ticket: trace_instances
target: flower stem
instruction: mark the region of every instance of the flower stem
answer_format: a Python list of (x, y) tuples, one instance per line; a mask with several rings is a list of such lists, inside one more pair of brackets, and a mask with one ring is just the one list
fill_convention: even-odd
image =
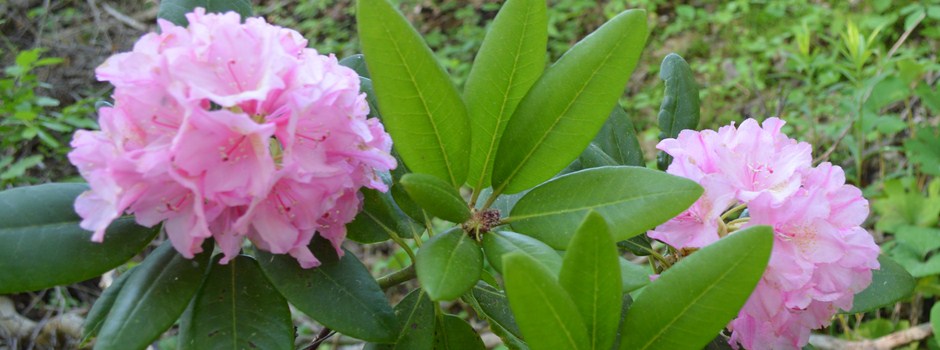
[(415, 278), (416, 278), (416, 272), (415, 267), (413, 264), (401, 270), (396, 271), (384, 276), (378, 278), (376, 281), (382, 289), (382, 290), (386, 290), (390, 288), (406, 282)]

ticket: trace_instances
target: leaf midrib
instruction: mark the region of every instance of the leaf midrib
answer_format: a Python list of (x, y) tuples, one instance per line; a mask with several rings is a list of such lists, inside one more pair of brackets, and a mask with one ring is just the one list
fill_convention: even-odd
[[(532, 156), (548, 136), (554, 130), (556, 125), (560, 122), (570, 109), (575, 103), (588, 85), (595, 80), (598, 71), (607, 65), (610, 58), (617, 49), (623, 44), (623, 40), (617, 40), (618, 44), (612, 47), (607, 53), (602, 61), (603, 63), (598, 65), (592, 72), (589, 77), (581, 86), (578, 91), (565, 108), (555, 119), (550, 126), (539, 138), (533, 146), (501, 184), (498, 190), (493, 193), (501, 193), (512, 181), (521, 169), (530, 161)], [(621, 39), (627, 35), (622, 35), (617, 38)]]
[(512, 215), (504, 219), (505, 222), (512, 222), (545, 216), (557, 215), (603, 207), (612, 206), (623, 203), (633, 201), (638, 201), (650, 199), (654, 199), (658, 197), (667, 196), (677, 193), (687, 192), (689, 190), (675, 190), (669, 191), (658, 192), (650, 194), (640, 195), (629, 197), (623, 197), (617, 200), (595, 204), (593, 205), (561, 209), (553, 211), (547, 211), (523, 215)]
[[(551, 301), (541, 288), (532, 288), (536, 291), (543, 301), (543, 304), (547, 306), (556, 322), (564, 332), (566, 337), (570, 344), (572, 349), (579, 349), (577, 342), (576, 342), (568, 329), (567, 324), (561, 320), (552, 300)], [(564, 292), (562, 287), (562, 292)]]
[[(418, 94), (419, 99), (426, 114), (428, 120), (434, 132), (435, 137), (445, 163), (450, 181), (454, 186), (458, 186), (447, 151), (445, 147), (436, 123), (424, 97), (423, 91), (417, 83), (414, 75), (408, 62), (404, 57), (401, 51), (397, 41), (387, 26), (382, 26), (389, 40), (395, 48), (395, 51), (411, 82), (415, 90)], [(432, 63), (434, 58), (432, 57)]]

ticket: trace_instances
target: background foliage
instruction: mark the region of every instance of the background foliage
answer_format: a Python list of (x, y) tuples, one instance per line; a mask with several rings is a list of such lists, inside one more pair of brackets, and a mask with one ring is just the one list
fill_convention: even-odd
[[(940, 72), (940, 4), (914, 1), (823, 1), (801, 0), (761, 1), (628, 1), (550, 0), (548, 8), (548, 62), (553, 62), (574, 43), (625, 8), (646, 8), (651, 34), (621, 103), (637, 128), (647, 164), (655, 167), (653, 147), (661, 131), (656, 121), (664, 92), (659, 63), (671, 52), (679, 53), (690, 65), (700, 88), (701, 114), (699, 128), (712, 128), (749, 117), (761, 119), (777, 115), (787, 121), (789, 135), (814, 144), (814, 156), (844, 166), (850, 181), (863, 188), (873, 204), (869, 225), (885, 252), (916, 277), (916, 294), (909, 300), (860, 317), (841, 316), (824, 332), (847, 339), (872, 338), (927, 322), (940, 289), (940, 227), (940, 181), (934, 180), (940, 173), (940, 90), (936, 87)], [(0, 80), (0, 187), (73, 179), (75, 173), (64, 158), (73, 129), (94, 127), (94, 102), (107, 98), (107, 87), (94, 81), (92, 70), (111, 53), (126, 51), (141, 33), (152, 29), (157, 7), (153, 2), (12, 0), (1, 4), (0, 40), (3, 74)], [(472, 61), (500, 4), (494, 1), (399, 0), (399, 8), (418, 29), (462, 92)], [(275, 23), (299, 30), (320, 52), (334, 52), (340, 59), (359, 52), (353, 0), (302, 1), (254, 0), (255, 13)], [(40, 293), (9, 296), (18, 312), (37, 321), (85, 307), (101, 292), (96, 280)], [(381, 245), (351, 247), (376, 275), (407, 266), (407, 251)], [(306, 342), (318, 331), (319, 325), (299, 319)], [(447, 312), (475, 319), (472, 311), (455, 306)], [(911, 347), (938, 347), (932, 339)], [(473, 320), (475, 329), (485, 329), (487, 325)], [(164, 336), (171, 345), (175, 330)]]

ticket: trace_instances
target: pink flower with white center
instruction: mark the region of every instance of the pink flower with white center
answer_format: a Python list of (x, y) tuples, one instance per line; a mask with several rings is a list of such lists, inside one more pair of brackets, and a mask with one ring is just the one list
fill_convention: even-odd
[(391, 139), (377, 119), (367, 119), (369, 107), (359, 89), (359, 77), (354, 71), (339, 65), (335, 57), (320, 55), (295, 31), (268, 24), (261, 18), (248, 18), (244, 24), (236, 13), (208, 14), (200, 8), (187, 15), (190, 25), (184, 28), (159, 19), (160, 33), (145, 34), (130, 52), (114, 55), (96, 70), (99, 79), (114, 84), (114, 106), (99, 110), (101, 131), (77, 131), (69, 157), (91, 187), (76, 200), (75, 209), (83, 219), (81, 226), (94, 232), (93, 241), (101, 241), (110, 222), (125, 213), (134, 214), (138, 223), (149, 227), (160, 223), (179, 254), (189, 258), (202, 251), (203, 240), (213, 237), (223, 253), (223, 264), (238, 254), (246, 237), (261, 249), (278, 254), (292, 254), (305, 269), (320, 265), (307, 246), (316, 234), (328, 239), (340, 255), (346, 226), (361, 209), (360, 187), (388, 190), (376, 174), (395, 168), (395, 160), (390, 155)]
[[(748, 301), (728, 327), (732, 331), (731, 344), (749, 349), (798, 349), (807, 343), (811, 329), (823, 327), (839, 309), (851, 309), (854, 295), (870, 285), (872, 268), (877, 270), (879, 249), (870, 234), (860, 226), (868, 215), (868, 204), (857, 187), (845, 184), (845, 175), (841, 168), (827, 163), (811, 168), (810, 145), (789, 138), (780, 131), (785, 122), (770, 117), (761, 125), (751, 119), (744, 121), (740, 127), (726, 126), (714, 131), (683, 131), (677, 139), (664, 139), (657, 147), (675, 158), (666, 172), (698, 181), (705, 189), (704, 195), (685, 212), (649, 232), (649, 236), (677, 248), (699, 248), (712, 243), (736, 229), (759, 225), (772, 226), (775, 235), (773, 249), (767, 269)], [(740, 212), (745, 206), (749, 215), (741, 217)]]

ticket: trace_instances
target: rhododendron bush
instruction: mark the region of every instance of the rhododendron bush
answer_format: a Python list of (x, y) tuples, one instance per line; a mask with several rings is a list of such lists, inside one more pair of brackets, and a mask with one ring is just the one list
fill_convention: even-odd
[[(647, 13), (631, 9), (612, 18), (548, 66), (546, 60), (548, 18), (543, 0), (508, 0), (497, 15), (476, 57), (464, 91), (459, 91), (408, 21), (387, 0), (358, 0), (357, 23), (363, 54), (344, 58), (318, 52), (299, 33), (250, 16), (250, 4), (241, 0), (208, 2), (197, 8), (192, 1), (163, 0), (160, 5), (159, 32), (142, 36), (130, 51), (110, 56), (94, 73), (115, 88), (108, 103), (97, 110), (100, 129), (76, 132), (69, 158), (86, 182), (15, 188), (0, 194), (0, 293), (30, 291), (92, 278), (122, 265), (143, 251), (145, 258), (114, 280), (87, 315), (83, 335), (99, 349), (143, 349), (176, 324), (180, 348), (287, 348), (315, 346), (335, 332), (367, 342), (366, 349), (484, 348), (481, 338), (465, 318), (450, 314), (443, 301), (471, 309), (510, 349), (699, 349), (707, 345), (751, 349), (800, 349), (813, 330), (828, 326), (835, 314), (867, 312), (907, 296), (913, 286), (882, 283), (911, 277), (888, 258), (879, 258), (879, 248), (862, 225), (868, 215), (868, 202), (837, 165), (813, 162), (811, 145), (787, 137), (782, 119), (746, 120), (714, 130), (695, 131), (700, 114), (697, 88), (687, 63), (674, 53), (665, 58), (659, 73), (667, 86), (660, 116), (659, 170), (646, 168), (631, 120), (617, 103), (647, 41)], [(390, 241), (407, 255), (407, 267), (377, 279), (348, 247)], [(314, 344), (296, 344), (290, 305), (323, 326)]]

